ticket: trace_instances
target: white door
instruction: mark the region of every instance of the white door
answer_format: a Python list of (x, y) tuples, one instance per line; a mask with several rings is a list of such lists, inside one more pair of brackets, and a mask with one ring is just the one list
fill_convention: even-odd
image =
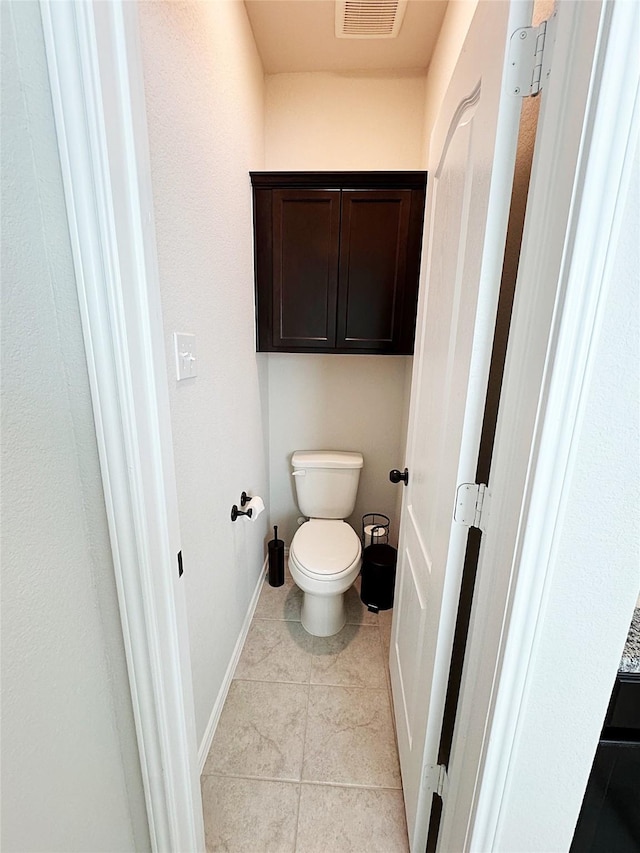
[(456, 487), (461, 482), (474, 482), (512, 184), (521, 99), (502, 91), (503, 64), (509, 32), (531, 23), (531, 5), (491, 2), (479, 4), (432, 136), (422, 282), (413, 377), (407, 458), (409, 481), (404, 493), (390, 665), (400, 758), (411, 850), (424, 852), (433, 793), (437, 782), (437, 755), (468, 528), (453, 521)]

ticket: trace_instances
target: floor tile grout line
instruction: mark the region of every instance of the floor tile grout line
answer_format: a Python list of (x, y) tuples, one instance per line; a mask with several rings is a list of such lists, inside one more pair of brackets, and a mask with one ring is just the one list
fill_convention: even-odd
[(336, 787), (352, 789), (379, 791), (402, 792), (401, 786), (396, 787), (392, 787), (388, 785), (368, 785), (360, 783), (353, 783), (338, 781), (339, 782), (329, 781), (322, 781), (306, 780), (302, 779), (299, 785), (325, 787)]
[(322, 682), (300, 681), (267, 680), (263, 679), (254, 679), (243, 677), (245, 678), (234, 678), (233, 681), (251, 683), (274, 684), (281, 684), (302, 686), (325, 687), (338, 687), (348, 689), (379, 692), (384, 692), (388, 693), (388, 688), (386, 684), (381, 686), (376, 687), (348, 684), (338, 684)]
[[(288, 617), (283, 615), (278, 616), (265, 614), (261, 614), (257, 608), (252, 621), (268, 621), (291, 622), (301, 622), (301, 617), (297, 616), (292, 616)], [(362, 621), (362, 619), (352, 618), (348, 617), (343, 627), (350, 626), (364, 628), (374, 628), (381, 632), (381, 627), (379, 621)], [(318, 638), (322, 640), (327, 638)]]
[[(307, 695), (307, 702), (302, 749), (302, 755), (300, 769), (300, 776), (301, 784), (304, 770), (304, 765), (306, 750), (307, 737), (309, 718), (309, 713), (311, 689), (311, 684), (309, 680)], [(296, 818), (294, 840), (294, 853), (297, 848), (297, 844), (299, 828), (300, 814), (300, 804), (302, 789), (300, 786), (298, 797), (298, 808)]]
[(255, 616), (256, 620), (260, 621), (271, 622), (277, 622), (294, 623), (301, 624), (301, 619), (289, 618), (270, 617), (262, 616)]
[(303, 779), (295, 780), (287, 778), (274, 777), (270, 776), (256, 776), (237, 774), (218, 772), (206, 774), (206, 778), (234, 779), (243, 781), (270, 782), (282, 783), (287, 785), (302, 786), (333, 787), (362, 790), (398, 792), (402, 793), (402, 786), (394, 787), (387, 785), (377, 785), (354, 782), (313, 780), (307, 780)]
[(388, 785), (369, 785), (358, 782), (330, 781), (306, 779), (302, 779), (299, 784), (307, 786), (330, 787), (335, 787), (351, 789), (378, 791), (390, 791), (399, 792), (403, 794), (403, 790), (401, 784), (396, 787)]
[(203, 774), (202, 778), (214, 778), (234, 780), (276, 783), (299, 786), (303, 780), (297, 779), (286, 778), (271, 776), (259, 776), (245, 775), (237, 773), (226, 773), (219, 771), (211, 773)]
[(302, 787), (301, 783), (298, 783), (297, 810), (296, 808), (295, 823), (293, 843), (293, 849), (294, 853), (297, 849), (298, 835), (299, 828), (300, 810), (300, 804), (302, 791)]

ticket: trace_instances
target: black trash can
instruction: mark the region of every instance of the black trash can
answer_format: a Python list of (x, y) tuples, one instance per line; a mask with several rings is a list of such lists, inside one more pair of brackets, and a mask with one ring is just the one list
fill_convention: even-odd
[(397, 557), (397, 550), (388, 544), (374, 544), (365, 548), (363, 552), (361, 587), (361, 600), (372, 613), (392, 608), (393, 604)]

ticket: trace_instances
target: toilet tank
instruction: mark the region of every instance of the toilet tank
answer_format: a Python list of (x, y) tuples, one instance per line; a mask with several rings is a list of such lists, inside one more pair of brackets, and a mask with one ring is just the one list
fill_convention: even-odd
[(302, 514), (310, 518), (333, 519), (344, 519), (352, 514), (355, 504), (360, 473), (363, 466), (363, 456), (357, 452), (325, 451), (296, 451), (292, 457), (293, 475), (296, 488), (298, 506)]

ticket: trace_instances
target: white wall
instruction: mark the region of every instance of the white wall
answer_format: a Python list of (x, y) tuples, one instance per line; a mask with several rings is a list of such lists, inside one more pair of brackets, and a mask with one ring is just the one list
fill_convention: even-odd
[[(230, 523), (231, 504), (238, 503), (242, 490), (268, 497), (267, 430), (267, 356), (255, 355), (252, 212), (249, 170), (263, 168), (264, 75), (242, 2), (155, 2), (139, 4), (159, 260), (177, 482), (198, 740), (203, 738), (263, 563), (267, 512), (254, 523), (243, 520)], [(196, 333), (198, 378), (176, 383), (171, 337), (173, 331)]]
[[(363, 451), (365, 459), (358, 500), (351, 522), (359, 532), (362, 513), (377, 510), (393, 518), (393, 538), (397, 536), (400, 488), (389, 483), (388, 470), (403, 467), (411, 357), (274, 354), (269, 355), (270, 423), (270, 465), (272, 522), (280, 524), (287, 543), (295, 531), (298, 514), (293, 495), (289, 459), (295, 449), (346, 449)], [(268, 75), (266, 79), (265, 167), (270, 170), (411, 170), (423, 168), (422, 156), (425, 92), (425, 76), (418, 74), (313, 73)]]
[[(512, 758), (506, 799), (496, 849), (512, 851), (568, 850), (574, 827), (566, 818), (578, 813), (584, 789), (574, 783), (587, 777), (609, 698), (596, 688), (607, 670), (612, 688), (627, 629), (619, 627), (630, 623), (640, 581), (640, 427), (640, 302), (639, 298), (640, 170), (636, 159), (635, 174), (627, 202), (622, 233), (616, 252), (611, 288), (604, 309), (602, 329), (594, 353), (593, 369), (586, 387), (586, 405), (570, 482), (568, 499), (538, 629), (540, 640), (529, 663), (530, 684), (520, 715), (520, 734)], [(566, 737), (567, 725), (557, 725), (558, 708), (567, 707), (563, 697), (584, 696), (570, 722), (571, 738)], [(571, 621), (567, 621), (565, 601), (569, 595), (576, 601)], [(551, 777), (544, 770), (552, 765), (557, 770)], [(554, 811), (547, 807), (552, 802), (563, 805)]]
[(478, 0), (452, 0), (448, 5), (427, 74), (424, 113), (424, 138), (423, 161), (427, 164), (426, 168), (433, 168), (435, 164), (431, 163), (429, 151), (431, 133), (459, 56), (470, 25), (478, 4)]
[(150, 849), (144, 800), (97, 453), (97, 449), (38, 6), (35, 2), (4, 3), (2, 9), (2, 540), (2, 849), (8, 851), (126, 851)]

